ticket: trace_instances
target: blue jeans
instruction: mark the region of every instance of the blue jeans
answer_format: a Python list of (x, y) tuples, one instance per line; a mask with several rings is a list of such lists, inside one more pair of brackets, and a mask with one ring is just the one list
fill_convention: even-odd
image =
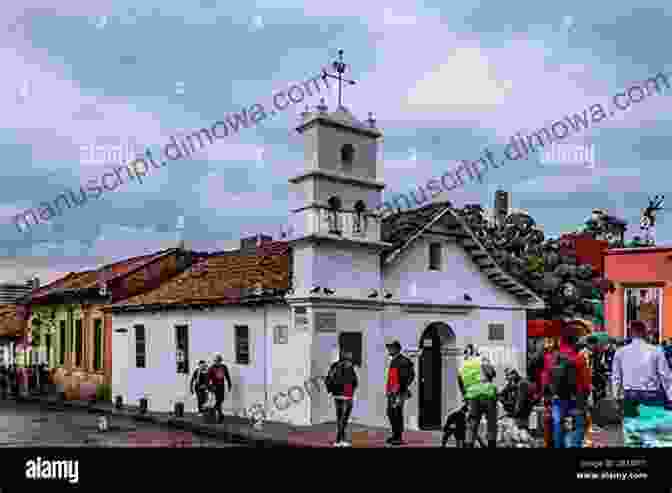
[[(553, 432), (554, 448), (582, 448), (584, 437), (584, 417), (583, 413), (577, 412), (575, 399), (565, 400), (554, 399), (552, 402), (552, 414)], [(574, 416), (575, 424), (575, 431), (566, 436), (563, 424), (563, 419), (571, 415)]]

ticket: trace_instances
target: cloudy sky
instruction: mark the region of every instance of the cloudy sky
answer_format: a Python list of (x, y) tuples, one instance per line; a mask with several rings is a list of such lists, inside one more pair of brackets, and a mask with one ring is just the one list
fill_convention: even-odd
[[(61, 273), (109, 259), (141, 254), (172, 244), (180, 233), (199, 249), (219, 248), (228, 240), (260, 232), (276, 235), (287, 220), (287, 179), (302, 169), (302, 139), (293, 131), (305, 104), (317, 105), (317, 96), (210, 146), (200, 154), (153, 171), (142, 183), (130, 182), (25, 234), (18, 232), (10, 217), (104, 173), (110, 164), (82, 158), (82, 145), (163, 146), (174, 133), (209, 126), (232, 111), (268, 100), (274, 92), (311, 78), (343, 48), (357, 85), (347, 90), (344, 103), (363, 121), (371, 110), (384, 134), (384, 177), (389, 195), (442, 174), (460, 159), (478, 159), (485, 147), (498, 151), (516, 131), (526, 134), (599, 102), (657, 73), (672, 71), (664, 38), (672, 26), (672, 8), (666, 0), (639, 2), (637, 8), (614, 2), (520, 2), (367, 1), (313, 2), (282, 0), (247, 2), (238, 8), (225, 1), (24, 0), (3, 8), (0, 48), (3, 76), (0, 80), (0, 144), (6, 169), (0, 182), (0, 257), (50, 257), (36, 266)], [(630, 221), (630, 233), (639, 231), (638, 216), (649, 195), (666, 192), (672, 130), (672, 88), (564, 142), (593, 146), (594, 167), (559, 156), (515, 161), (487, 173), (483, 184), (472, 183), (439, 199), (490, 204), (498, 186), (512, 192), (512, 206), (529, 210), (549, 235), (577, 228), (596, 206)], [(672, 217), (661, 216), (658, 242), (672, 242)], [(327, 104), (336, 105), (336, 91), (328, 92)]]

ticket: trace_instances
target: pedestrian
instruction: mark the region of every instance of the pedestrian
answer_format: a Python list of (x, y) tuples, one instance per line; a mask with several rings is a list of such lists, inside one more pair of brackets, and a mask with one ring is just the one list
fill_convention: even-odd
[(469, 344), (465, 356), (465, 360), (459, 372), (459, 383), (468, 405), (466, 447), (473, 448), (479, 429), (482, 418), (485, 414), (487, 424), (488, 448), (495, 448), (497, 443), (497, 389), (494, 380), (496, 376), (495, 369), (487, 358), (480, 356), (475, 346)]
[(577, 352), (576, 345), (579, 338), (574, 334), (579, 326), (575, 322), (570, 322), (564, 325), (558, 349), (548, 354), (542, 377), (545, 401), (551, 405), (551, 411), (553, 442), (554, 448), (564, 448), (568, 445), (567, 430), (574, 429), (574, 433), (570, 435), (569, 444), (572, 448), (582, 448), (583, 444), (586, 406), (588, 397), (591, 392), (591, 376), (584, 357)]
[(8, 369), (4, 363), (0, 367), (0, 397), (3, 401), (8, 399), (8, 390), (9, 380)]
[(49, 371), (48, 366), (45, 362), (40, 365), (40, 394), (47, 394), (49, 387)]
[(214, 359), (214, 363), (210, 368), (208, 372), (208, 380), (211, 390), (214, 394), (215, 398), (215, 410), (218, 418), (218, 422), (223, 422), (223, 414), (222, 407), (226, 392), (226, 384), (228, 384), (228, 391), (231, 392), (232, 388), (232, 384), (228, 368), (223, 362), (223, 358), (221, 354), (217, 354)]
[(651, 447), (672, 446), (672, 444), (664, 440), (664, 433), (656, 431), (662, 429), (672, 421), (672, 417), (669, 412), (672, 408), (672, 371), (669, 366), (663, 350), (645, 341), (646, 325), (638, 319), (630, 323), (629, 334), (632, 339), (631, 343), (617, 351), (613, 359), (612, 387), (617, 397), (622, 400), (624, 446), (629, 447)]
[(19, 399), (19, 383), (17, 369), (15, 364), (11, 364), (9, 372), (9, 382), (11, 391), (14, 398)]
[(333, 396), (336, 410), (337, 428), (337, 436), (333, 446), (338, 447), (348, 447), (352, 445), (346, 439), (346, 429), (353, 407), (353, 400), (355, 391), (358, 385), (358, 378), (352, 360), (353, 356), (351, 352), (342, 352), (341, 358), (331, 366), (325, 381), (328, 393)]
[(197, 367), (192, 375), (190, 383), (190, 390), (192, 395), (196, 393), (198, 408), (198, 415), (201, 416), (205, 411), (204, 407), (208, 399), (208, 387), (209, 379), (208, 366), (205, 360), (200, 360)]
[(385, 441), (390, 445), (397, 446), (403, 445), (404, 418), (403, 414), (403, 410), (405, 402), (411, 395), (409, 388), (415, 378), (415, 369), (412, 361), (401, 353), (402, 347), (399, 341), (395, 341), (386, 345), (391, 359), (386, 386), (387, 408), (387, 414), (392, 430), (392, 436)]
[[(441, 447), (445, 448), (447, 444), (448, 440), (451, 435), (454, 437), (457, 448), (464, 448), (465, 444), (466, 434), (467, 405), (462, 394), (462, 401), (459, 406), (452, 411), (448, 413), (445, 425), (444, 424)], [(458, 381), (458, 386), (462, 389)]]

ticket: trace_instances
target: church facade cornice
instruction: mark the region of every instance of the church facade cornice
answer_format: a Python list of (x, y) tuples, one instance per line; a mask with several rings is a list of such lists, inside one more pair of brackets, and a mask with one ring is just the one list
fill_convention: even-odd
[(386, 185), (384, 183), (362, 177), (350, 176), (339, 173), (336, 173), (323, 170), (312, 170), (289, 179), (289, 182), (293, 184), (297, 184), (309, 178), (315, 177), (325, 179), (337, 183), (362, 186), (363, 187), (379, 191), (384, 189)]

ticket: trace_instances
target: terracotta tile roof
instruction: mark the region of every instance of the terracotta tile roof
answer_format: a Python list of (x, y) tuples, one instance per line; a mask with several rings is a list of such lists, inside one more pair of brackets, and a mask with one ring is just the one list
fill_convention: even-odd
[(17, 315), (17, 304), (2, 304), (0, 307), (0, 337), (14, 337), (22, 334), (25, 322), (19, 319)]
[(151, 254), (134, 257), (110, 264), (105, 265), (98, 269), (79, 272), (71, 272), (66, 276), (36, 290), (31, 293), (33, 299), (41, 298), (51, 293), (61, 290), (71, 290), (91, 288), (96, 287), (102, 273), (108, 271), (108, 279), (119, 277), (139, 268), (168, 253), (175, 249), (169, 249)]
[(249, 288), (286, 289), (290, 287), (290, 256), (289, 247), (286, 242), (269, 242), (254, 249), (215, 253), (153, 290), (114, 304), (113, 307), (123, 307), (149, 305), (186, 305), (209, 304), (226, 304), (239, 302)]

